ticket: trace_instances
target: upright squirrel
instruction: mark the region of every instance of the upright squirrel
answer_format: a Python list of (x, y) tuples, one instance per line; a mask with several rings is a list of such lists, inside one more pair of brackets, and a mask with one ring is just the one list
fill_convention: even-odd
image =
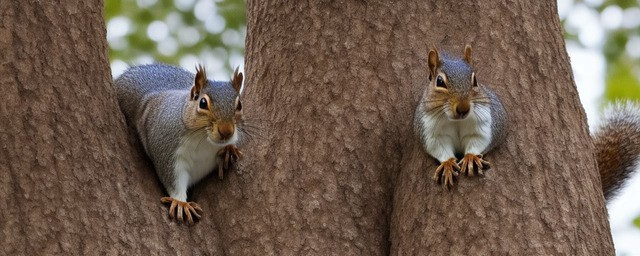
[(199, 219), (202, 212), (201, 207), (194, 202), (187, 202), (187, 189), (217, 168), (219, 177), (222, 178), (223, 170), (243, 156), (236, 146), (238, 139), (238, 127), (241, 123), (242, 115), (242, 106), (239, 94), (244, 76), (236, 69), (230, 82), (214, 82), (207, 79), (205, 70), (201, 65), (197, 67), (195, 75), (181, 68), (162, 64), (153, 64), (131, 67), (114, 81), (120, 107), (129, 125), (134, 128), (144, 149), (151, 160), (161, 181), (170, 197), (161, 197), (161, 203), (170, 203), (169, 216), (176, 219), (180, 222), (184, 221), (183, 212), (189, 224), (194, 224), (194, 216)]
[[(445, 55), (441, 56), (435, 48), (428, 52), (429, 82), (418, 105), (414, 120), (414, 127), (417, 134), (421, 139), (426, 152), (438, 160), (441, 164), (436, 168), (433, 179), (438, 183), (442, 183), (443, 189), (454, 187), (454, 178), (460, 173), (471, 176), (477, 173), (481, 175), (491, 166), (482, 156), (504, 141), (508, 120), (506, 111), (497, 95), (484, 85), (479, 83), (471, 65), (471, 47), (466, 45), (462, 59)], [(605, 197), (608, 201), (636, 168), (636, 163), (640, 157), (640, 109), (632, 103), (615, 104), (607, 110), (601, 126), (593, 135), (596, 151), (596, 156)]]
[[(464, 59), (453, 58), (445, 55), (441, 57), (434, 48), (428, 52), (429, 84), (424, 92), (415, 114), (414, 125), (416, 132), (421, 139), (427, 152), (441, 163), (434, 173), (434, 181), (442, 183), (443, 188), (451, 188), (454, 184), (454, 176), (458, 176), (458, 170), (464, 174), (472, 175), (476, 174), (484, 175), (483, 169), (489, 169), (489, 162), (483, 159), (484, 154), (499, 144), (504, 141), (507, 123), (507, 114), (497, 95), (483, 85), (479, 84), (471, 65), (471, 47), (467, 45), (464, 51)], [(461, 161), (457, 161), (457, 155), (462, 157)]]

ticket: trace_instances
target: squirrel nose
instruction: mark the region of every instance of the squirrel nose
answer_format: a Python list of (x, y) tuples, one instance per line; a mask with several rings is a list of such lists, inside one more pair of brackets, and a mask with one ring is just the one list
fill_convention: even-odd
[(455, 111), (457, 115), (461, 118), (464, 118), (469, 113), (470, 109), (470, 103), (467, 101), (462, 101), (455, 107)]
[(234, 129), (233, 124), (224, 124), (218, 126), (218, 132), (222, 140), (226, 140), (231, 138), (232, 137), (234, 133)]

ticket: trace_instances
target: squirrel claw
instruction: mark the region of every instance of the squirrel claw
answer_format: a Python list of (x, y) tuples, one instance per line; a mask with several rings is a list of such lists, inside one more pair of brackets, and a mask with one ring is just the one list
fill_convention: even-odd
[(218, 173), (219, 179), (222, 179), (224, 174), (224, 170), (228, 170), (231, 164), (235, 164), (241, 157), (242, 159), (243, 153), (234, 145), (227, 145), (227, 146), (223, 148), (217, 153), (218, 155), (221, 159), (218, 166)]
[(454, 177), (458, 177), (458, 172), (455, 170), (460, 170), (460, 166), (456, 163), (455, 158), (451, 158), (439, 164), (441, 165), (436, 169), (433, 179), (437, 183), (443, 182), (442, 183), (443, 190), (449, 189), (454, 186)]
[(162, 197), (161, 200), (162, 203), (170, 203), (169, 216), (172, 219), (177, 219), (179, 223), (184, 221), (183, 215), (186, 216), (186, 220), (190, 226), (194, 224), (194, 216), (196, 221), (201, 218), (202, 209), (197, 203), (193, 202), (184, 202), (171, 197)]
[(484, 170), (490, 169), (490, 163), (482, 158), (483, 157), (481, 154), (477, 155), (473, 154), (466, 154), (463, 158), (459, 163), (461, 167), (460, 172), (469, 176), (474, 176), (476, 171), (480, 175), (484, 175)]

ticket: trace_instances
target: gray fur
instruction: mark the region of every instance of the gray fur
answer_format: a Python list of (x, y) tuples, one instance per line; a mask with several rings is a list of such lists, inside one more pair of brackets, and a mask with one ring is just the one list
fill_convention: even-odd
[[(506, 138), (508, 118), (507, 112), (499, 98), (493, 91), (484, 85), (478, 82), (478, 88), (473, 89), (472, 78), (474, 71), (471, 65), (464, 60), (445, 53), (440, 55), (439, 72), (446, 74), (448, 81), (448, 89), (450, 93), (459, 95), (462, 97), (469, 97), (471, 91), (477, 89), (478, 93), (475, 100), (471, 96), (471, 101), (477, 105), (485, 105), (489, 104), (490, 115), (478, 115), (479, 119), (485, 116), (491, 118), (491, 141), (488, 147), (481, 154), (485, 154), (501, 144)], [(422, 118), (427, 115), (426, 111), (424, 107), (430, 92), (426, 91), (421, 99), (414, 117), (414, 131), (424, 140), (424, 133), (427, 128), (422, 126)], [(487, 97), (490, 103), (483, 102)], [(441, 118), (446, 118), (443, 111)], [(456, 152), (456, 154), (463, 154), (466, 152)], [(432, 90), (427, 86), (426, 90)], [(437, 79), (436, 77), (431, 79)]]
[(472, 87), (471, 80), (473, 70), (470, 65), (463, 60), (458, 58), (451, 57), (444, 53), (441, 57), (441, 63), (440, 70), (447, 75), (448, 80), (452, 90), (458, 93), (462, 96), (467, 96)]
[(491, 150), (497, 146), (501, 143), (505, 141), (506, 138), (508, 118), (507, 112), (499, 98), (493, 91), (482, 85), (480, 85), (490, 99), (491, 103), (490, 106), (492, 122), (491, 128), (492, 132), (492, 139), (491, 143), (487, 148), (483, 154), (484, 154)]
[[(451, 56), (447, 54), (443, 54), (441, 58), (441, 71), (446, 74), (452, 88), (454, 90), (462, 96), (468, 96), (468, 92), (472, 90), (472, 75), (473, 71), (472, 66), (462, 59)], [(506, 130), (508, 119), (505, 108), (497, 95), (489, 88), (479, 83), (480, 90), (483, 91), (490, 100), (490, 115), (492, 120), (491, 131), (492, 138), (491, 143), (484, 151), (483, 154), (485, 154), (497, 146), (505, 140), (506, 134)]]
[[(175, 159), (174, 155), (180, 142), (181, 137), (188, 133), (183, 122), (183, 112), (186, 104), (190, 99), (190, 91), (195, 79), (195, 74), (177, 67), (161, 64), (151, 64), (132, 67), (114, 81), (120, 107), (124, 114), (128, 124), (134, 128), (147, 154), (150, 158), (162, 183), (168, 191), (174, 190), (174, 177), (173, 171)], [(214, 107), (214, 112), (219, 114), (219, 118), (232, 118), (234, 114), (234, 100), (238, 95), (229, 82), (215, 82), (208, 80), (204, 91), (210, 98)]]

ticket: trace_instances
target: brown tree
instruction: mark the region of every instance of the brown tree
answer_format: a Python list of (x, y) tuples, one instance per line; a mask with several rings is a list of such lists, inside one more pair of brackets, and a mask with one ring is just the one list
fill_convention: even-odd
[[(165, 193), (138, 145), (128, 136), (124, 120), (117, 107), (108, 65), (102, 2), (0, 1), (0, 85), (4, 92), (0, 107), (0, 199), (3, 252), (78, 253), (191, 254), (276, 255), (336, 254), (356, 255), (474, 253), (604, 254), (612, 251), (604, 204), (583, 112), (573, 82), (554, 3), (517, 3), (508, 5), (497, 1), (454, 3), (449, 1), (386, 3), (366, 1), (269, 2), (248, 1), (245, 114), (261, 121), (263, 129), (246, 146), (238, 172), (228, 174), (223, 181), (211, 177), (195, 187), (191, 196), (204, 208), (203, 220), (191, 228), (170, 221), (158, 199)], [(472, 43), (479, 80), (498, 91), (509, 111), (512, 123), (507, 143), (486, 157), (495, 166), (484, 179), (462, 178), (457, 191), (443, 192), (429, 179), (436, 164), (421, 149), (412, 131), (412, 116), (426, 80), (427, 45), (449, 46), (453, 53), (461, 52), (464, 43)]]
[(404, 148), (400, 174), (395, 184), (394, 205), (391, 223), (392, 253), (400, 255), (429, 253), (435, 255), (606, 255), (613, 254), (613, 247), (591, 139), (588, 132), (584, 111), (578, 97), (563, 39), (555, 1), (548, 1), (509, 3), (498, 1), (467, 1), (459, 3), (433, 4), (425, 15), (425, 25), (429, 27), (429, 39), (440, 45), (456, 45), (455, 54), (462, 55), (463, 41), (475, 44), (474, 63), (480, 82), (494, 89), (502, 98), (510, 118), (509, 136), (502, 146), (486, 155), (493, 167), (484, 178), (461, 177), (458, 188), (451, 192), (444, 192), (432, 183), (431, 178), (437, 163), (426, 155), (417, 140), (409, 140)]
[(54, 1), (14, 1), (0, 1), (0, 86), (3, 92), (0, 104), (0, 207), (3, 212), (0, 216), (0, 255), (16, 255), (36, 253), (44, 255), (96, 254), (106, 252), (113, 255), (128, 252), (136, 255), (155, 254), (171, 254), (168, 252), (208, 252), (221, 255), (221, 242), (211, 221), (216, 216), (207, 216), (208, 222), (191, 229), (170, 222), (159, 199), (163, 194), (162, 188), (139, 148), (129, 142), (123, 117), (118, 108), (108, 62), (102, 2)]

